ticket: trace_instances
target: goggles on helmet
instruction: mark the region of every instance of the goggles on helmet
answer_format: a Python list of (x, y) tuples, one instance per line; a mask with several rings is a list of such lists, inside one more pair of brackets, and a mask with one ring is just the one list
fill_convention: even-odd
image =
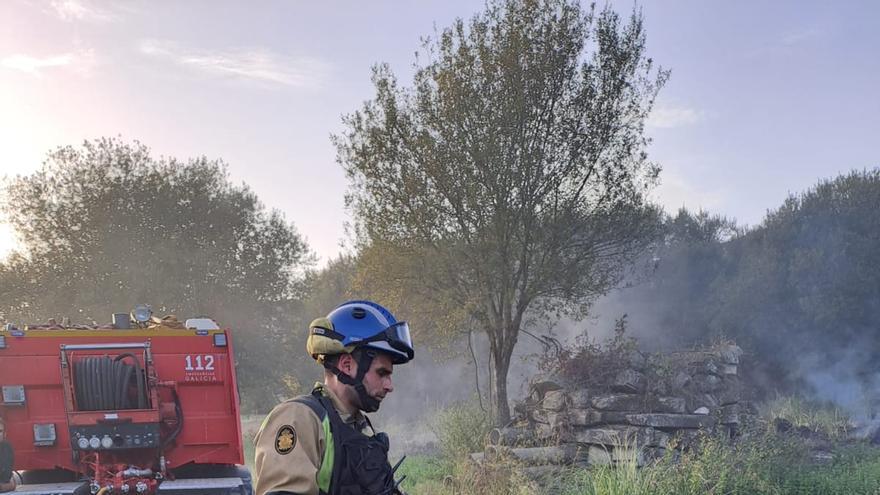
[(409, 328), (407, 322), (397, 322), (387, 327), (382, 331), (375, 335), (364, 339), (357, 340), (357, 345), (373, 342), (387, 342), (391, 348), (406, 355), (408, 360), (414, 359), (414, 352)]

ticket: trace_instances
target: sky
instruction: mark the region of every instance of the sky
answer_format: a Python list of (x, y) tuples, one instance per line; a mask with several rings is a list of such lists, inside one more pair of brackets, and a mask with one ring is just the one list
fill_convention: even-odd
[[(49, 150), (108, 135), (145, 143), (156, 156), (220, 158), (228, 164), (231, 181), (250, 185), (267, 207), (280, 210), (294, 223), (323, 263), (340, 253), (346, 245), (344, 196), (348, 185), (329, 136), (342, 130), (341, 119), (374, 95), (369, 71), (376, 62), (388, 62), (403, 84), (409, 83), (420, 40), (460, 17), (467, 18), (484, 8), (481, 1), (448, 0), (298, 1), (227, 2), (223, 1), (175, 1), (3, 0), (0, 4), (0, 175), (28, 174), (39, 168)], [(657, 0), (639, 2), (646, 22), (648, 55), (672, 73), (649, 120), (650, 158), (662, 165), (661, 183), (651, 195), (671, 212), (682, 206), (725, 215), (753, 226), (788, 196), (848, 170), (880, 167), (880, 29), (880, 2)], [(0, 224), (0, 255), (16, 247), (14, 232)], [(612, 1), (614, 9), (628, 14), (633, 1)]]

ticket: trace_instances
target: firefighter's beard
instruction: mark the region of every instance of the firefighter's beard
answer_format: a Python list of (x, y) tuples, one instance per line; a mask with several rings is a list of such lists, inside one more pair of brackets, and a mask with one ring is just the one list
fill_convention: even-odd
[(362, 381), (353, 387), (357, 393), (358, 408), (364, 412), (371, 413), (377, 411), (381, 404), (381, 400), (373, 397), (368, 394)]

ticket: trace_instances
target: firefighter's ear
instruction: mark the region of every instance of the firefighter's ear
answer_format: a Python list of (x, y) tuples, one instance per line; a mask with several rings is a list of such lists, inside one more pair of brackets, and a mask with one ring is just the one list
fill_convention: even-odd
[(355, 376), (356, 372), (356, 367), (355, 361), (352, 355), (348, 353), (340, 354), (337, 365), (337, 368), (344, 373), (353, 377)]

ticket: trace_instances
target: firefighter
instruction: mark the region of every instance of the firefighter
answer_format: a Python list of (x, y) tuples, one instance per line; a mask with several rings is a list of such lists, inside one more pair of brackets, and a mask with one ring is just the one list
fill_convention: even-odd
[(397, 320), (387, 309), (371, 301), (349, 301), (336, 308), (325, 317), (314, 320), (310, 325), (306, 351), (324, 367), (324, 382), (316, 384), (311, 393), (284, 402), (274, 408), (264, 420), (255, 438), (255, 461), (256, 495), (295, 495), (400, 494), (388, 459), (388, 436), (375, 431), (364, 413), (377, 411), (382, 400), (393, 391), (392, 376), (394, 366), (413, 360), (414, 353), (407, 323)]
[(14, 491), (17, 485), (15, 481), (13, 473), (14, 461), (14, 452), (10, 444), (6, 440), (6, 424), (4, 419), (0, 416), (0, 492)]

